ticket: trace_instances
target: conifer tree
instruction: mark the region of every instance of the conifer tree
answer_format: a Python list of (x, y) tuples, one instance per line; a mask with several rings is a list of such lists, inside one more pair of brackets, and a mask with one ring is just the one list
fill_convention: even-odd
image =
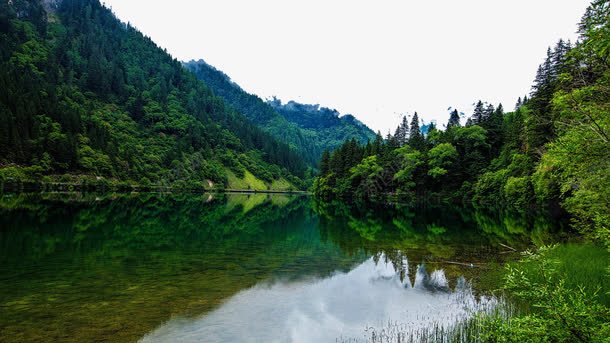
[(409, 145), (414, 148), (419, 150), (423, 148), (424, 143), (424, 139), (422, 134), (421, 133), (419, 123), (419, 118), (417, 112), (415, 112), (410, 124)]
[(450, 117), (447, 125), (447, 129), (451, 128), (452, 127), (460, 127), (460, 118), (457, 109), (455, 109), (450, 113)]
[(475, 106), (475, 108), (472, 116), (471, 117), (471, 123), (472, 125), (476, 125), (480, 124), (483, 120), (485, 110), (483, 102), (480, 99)]
[(319, 168), (320, 168), (320, 174), (323, 176), (328, 174), (330, 170), (330, 154), (328, 150), (324, 150), (323, 154), (322, 155)]
[(394, 136), (392, 138), (398, 146), (403, 146), (407, 144), (409, 132), (409, 127), (406, 116), (403, 116), (401, 123), (400, 122), (397, 128), (396, 128)]
[(488, 104), (485, 108), (482, 118), (481, 123), (484, 127), (488, 121), (489, 121), (495, 110), (494, 106), (492, 104)]
[(371, 155), (376, 155), (380, 154), (383, 146), (383, 138), (380, 131), (379, 130), (376, 134), (375, 140), (373, 141), (371, 149)]

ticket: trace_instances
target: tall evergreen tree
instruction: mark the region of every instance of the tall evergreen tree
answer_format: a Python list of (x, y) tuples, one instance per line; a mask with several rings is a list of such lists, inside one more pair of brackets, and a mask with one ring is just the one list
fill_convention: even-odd
[(409, 127), (407, 119), (407, 117), (403, 115), (401, 123), (400, 122), (396, 130), (393, 138), (397, 142), (399, 146), (404, 146), (408, 141), (409, 131)]
[(424, 147), (424, 138), (420, 130), (418, 113), (416, 111), (411, 121), (409, 135), (409, 145), (414, 148), (420, 150)]
[(481, 121), (480, 125), (481, 123), (485, 128), (486, 123), (489, 121), (495, 110), (494, 106), (491, 104), (487, 104), (483, 113), (483, 115)]
[(372, 144), (371, 151), (371, 155), (377, 155), (381, 153), (383, 146), (383, 138), (380, 131), (377, 131), (375, 138), (375, 139)]
[(472, 125), (476, 125), (480, 124), (483, 120), (485, 112), (484, 104), (480, 99), (476, 104), (474, 110), (470, 123)]
[(323, 176), (328, 174), (330, 170), (331, 165), (330, 164), (330, 153), (328, 150), (324, 150), (324, 151), (321, 158), (319, 167), (320, 169), (320, 174)]
[(450, 117), (447, 125), (447, 129), (451, 128), (452, 127), (460, 127), (460, 118), (457, 109), (455, 109), (450, 113)]
[(515, 110), (519, 109), (519, 108), (523, 105), (521, 97), (519, 97), (515, 105)]
[(409, 133), (409, 126), (406, 114), (402, 119), (401, 128), (402, 134), (401, 139), (402, 137), (401, 145), (405, 145), (408, 143)]

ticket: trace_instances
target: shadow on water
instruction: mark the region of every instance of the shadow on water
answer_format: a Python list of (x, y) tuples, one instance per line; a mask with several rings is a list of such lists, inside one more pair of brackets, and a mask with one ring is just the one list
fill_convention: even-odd
[[(453, 209), (432, 209), (414, 212), (371, 211), (359, 214), (340, 206), (313, 203), (308, 197), (260, 194), (244, 195), (95, 194), (50, 193), (42, 194), (2, 195), (0, 201), (0, 336), (7, 342), (38, 341), (94, 341), (132, 342), (139, 339), (154, 340), (170, 332), (184, 337), (232, 323), (238, 325), (219, 335), (249, 331), (264, 335), (265, 330), (290, 336), (318, 325), (330, 334), (344, 335), (362, 331), (361, 323), (408, 318), (407, 314), (394, 309), (393, 304), (402, 304), (415, 310), (422, 319), (424, 312), (412, 303), (422, 299), (435, 306), (430, 315), (453, 312), (443, 310), (467, 280), (473, 284), (472, 303), (480, 303), (485, 290), (494, 288), (484, 282), (498, 263), (515, 254), (499, 244), (520, 249), (534, 242), (547, 240), (555, 225), (539, 219), (539, 223), (497, 215)], [(297, 325), (286, 325), (285, 318), (295, 318)], [(431, 272), (424, 272), (424, 263)]]

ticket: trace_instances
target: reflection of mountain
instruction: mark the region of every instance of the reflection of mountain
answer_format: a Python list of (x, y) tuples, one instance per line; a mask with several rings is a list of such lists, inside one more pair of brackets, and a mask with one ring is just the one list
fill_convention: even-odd
[[(162, 249), (203, 251), (218, 246), (218, 240), (228, 245), (232, 238), (252, 235), (262, 231), (261, 225), (285, 218), (303, 206), (303, 199), (293, 198), (288, 201), (271, 201), (270, 196), (261, 194), (223, 197), (214, 201), (209, 201), (211, 195), (195, 195), (173, 196), (154, 194), (139, 195), (119, 195), (66, 200), (60, 197), (38, 198), (34, 196), (5, 197), (0, 200), (0, 220), (3, 230), (15, 235), (7, 238), (4, 234), (0, 239), (10, 239), (11, 243), (0, 253), (0, 257), (9, 260), (13, 257), (34, 256), (40, 257), (75, 251), (82, 253), (102, 253), (124, 248), (130, 251), (150, 251)], [(21, 242), (14, 244), (21, 238)]]
[[(209, 195), (130, 194), (116, 195), (56, 194), (0, 196), (0, 333), (8, 342), (41, 341), (47, 336), (59, 341), (78, 341), (107, 340), (132, 342), (173, 317), (197, 317), (218, 308), (225, 301), (241, 291), (259, 285), (285, 284), (287, 293), (292, 285), (306, 285), (316, 280), (334, 279), (334, 275), (343, 275), (372, 256), (372, 264), (395, 270), (393, 275), (381, 273), (377, 283), (385, 284), (413, 285), (412, 289), (440, 295), (457, 286), (461, 275), (476, 282), (477, 277), (486, 273), (486, 269), (443, 263), (447, 260), (473, 262), (479, 266), (499, 258), (497, 242), (526, 237), (531, 230), (504, 229), (507, 224), (515, 226), (518, 221), (504, 218), (499, 225), (492, 215), (445, 209), (426, 212), (371, 210), (358, 213), (345, 208), (319, 204), (312, 211), (309, 198), (261, 194), (245, 195)], [(373, 300), (381, 294), (373, 290), (369, 295)], [(345, 294), (338, 288), (335, 294), (340, 299)], [(424, 272), (422, 261), (432, 272)]]
[(180, 195), (143, 194), (139, 195), (83, 196), (76, 195), (24, 196), (8, 196), (0, 198), (0, 280), (1, 330), (8, 341), (33, 341), (51, 336), (61, 341), (87, 341), (108, 339), (131, 342), (176, 314), (195, 315), (211, 310), (228, 297), (259, 282), (276, 278), (295, 279), (329, 275), (336, 270), (343, 270), (362, 260), (362, 256), (347, 256), (330, 243), (322, 242), (316, 229), (317, 219), (307, 214), (306, 198), (269, 196), (241, 197), (223, 196), (209, 202), (209, 195)]

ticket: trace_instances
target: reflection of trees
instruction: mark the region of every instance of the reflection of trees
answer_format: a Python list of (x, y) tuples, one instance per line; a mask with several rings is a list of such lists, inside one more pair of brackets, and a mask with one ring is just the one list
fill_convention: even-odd
[(449, 259), (456, 255), (460, 247), (474, 246), (499, 247), (499, 243), (520, 246), (524, 246), (533, 242), (537, 244), (548, 242), (550, 229), (557, 227), (557, 223), (544, 216), (528, 216), (502, 211), (488, 211), (451, 207), (396, 208), (392, 207), (362, 209), (357, 207), (353, 208), (344, 203), (336, 202), (327, 203), (317, 202), (313, 208), (320, 216), (320, 226), (324, 236), (330, 239), (347, 251), (352, 251), (357, 248), (363, 248), (368, 254), (387, 253), (389, 248), (419, 250), (441, 259)]
[(72, 195), (10, 196), (0, 197), (0, 279), (10, 281), (0, 283), (0, 302), (11, 316), (0, 316), (0, 329), (16, 341), (32, 341), (39, 337), (61, 337), (61, 341), (91, 341), (92, 337), (123, 341), (134, 341), (173, 315), (197, 315), (210, 310), (240, 290), (277, 276), (284, 278), (325, 276), (339, 269), (343, 271), (364, 258), (344, 255), (333, 243), (320, 241), (316, 217), (311, 215), (306, 206), (308, 199), (302, 197), (278, 198), (274, 196), (219, 196), (209, 202), (209, 195), (128, 194), (99, 196)]
[(547, 216), (540, 214), (526, 214), (502, 210), (479, 210), (473, 212), (472, 217), (477, 226), (489, 236), (492, 241), (507, 244), (517, 244), (525, 242), (531, 242), (539, 246), (549, 242), (552, 238), (551, 233), (558, 228), (560, 228), (562, 223)]
[(29, 195), (9, 196), (0, 198), (0, 220), (3, 230), (2, 240), (11, 242), (3, 252), (4, 257), (25, 255), (42, 257), (57, 252), (115, 251), (121, 249), (140, 251), (167, 249), (178, 249), (194, 251), (230, 244), (233, 236), (253, 235), (262, 232), (261, 225), (281, 220), (303, 206), (304, 198), (294, 198), (289, 201), (272, 200), (265, 195), (222, 197), (210, 202), (209, 195), (178, 195), (148, 194), (125, 195), (87, 196), (76, 199), (73, 195), (63, 198), (56, 195), (48, 197), (37, 197)]

